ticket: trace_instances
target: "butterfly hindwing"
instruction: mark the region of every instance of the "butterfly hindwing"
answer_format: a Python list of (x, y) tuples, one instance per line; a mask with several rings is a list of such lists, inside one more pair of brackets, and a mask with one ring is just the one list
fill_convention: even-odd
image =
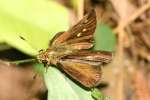
[(100, 82), (101, 76), (101, 67), (95, 66), (88, 63), (86, 63), (81, 60), (76, 60), (78, 61), (71, 59), (62, 59), (64, 60), (60, 60), (59, 64), (58, 62), (58, 67), (59, 65), (62, 70), (63, 70), (70, 76), (74, 79), (78, 81), (80, 83), (86, 87), (93, 87), (97, 86)]
[(64, 56), (64, 58), (69, 59), (74, 59), (83, 60), (97, 62), (102, 62), (100, 63), (105, 64), (106, 62), (106, 64), (110, 62), (112, 59), (112, 53), (111, 52), (103, 51), (98, 51), (84, 50), (80, 50), (76, 52), (66, 56)]
[(58, 65), (62, 69), (69, 75), (74, 79), (81, 83), (83, 85), (87, 87), (94, 87), (98, 85), (100, 81), (101, 75), (101, 67), (100, 67), (101, 65), (109, 63), (112, 59), (112, 54), (108, 52), (93, 51), (81, 50), (83, 51), (78, 51), (75, 53), (68, 55), (64, 56), (59, 60)]

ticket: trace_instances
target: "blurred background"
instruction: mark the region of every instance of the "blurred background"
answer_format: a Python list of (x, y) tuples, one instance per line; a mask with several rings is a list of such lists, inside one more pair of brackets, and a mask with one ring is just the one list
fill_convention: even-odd
[[(62, 80), (67, 78), (53, 69), (51, 69), (47, 72), (51, 73), (47, 75), (43, 75), (44, 71), (41, 71), (43, 65), (41, 65), (36, 62), (29, 62), (25, 59), (35, 58), (38, 53), (39, 49), (44, 49), (48, 47), (49, 40), (59, 31), (64, 31), (79, 21), (90, 9), (94, 8), (96, 12), (97, 20), (97, 27), (95, 33), (95, 45), (94, 50), (102, 50), (106, 51), (113, 52), (113, 61), (106, 66), (102, 67), (103, 72), (102, 77), (102, 82), (98, 88), (102, 93), (104, 95), (108, 97), (107, 99), (114, 100), (150, 100), (150, 0), (14, 0), (13, 2), (10, 0), (5, 1), (1, 0), (0, 3), (0, 72), (0, 100), (69, 100), (95, 100), (89, 96), (91, 96), (90, 92), (79, 87), (70, 82), (70, 80), (64, 81)], [(18, 60), (23, 60), (24, 63), (18, 62)], [(74, 90), (70, 93), (70, 88)], [(58, 78), (61, 76), (63, 79)], [(67, 95), (67, 98), (63, 97)], [(104, 100), (102, 99), (96, 99), (99, 100)]]

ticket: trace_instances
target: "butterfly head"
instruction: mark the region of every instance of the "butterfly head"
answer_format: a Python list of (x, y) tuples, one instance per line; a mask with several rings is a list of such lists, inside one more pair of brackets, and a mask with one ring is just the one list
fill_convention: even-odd
[(47, 52), (45, 51), (47, 50), (42, 50), (44, 49), (40, 50), (38, 56), (37, 54), (37, 58), (39, 62), (44, 64), (45, 65), (49, 65), (49, 61)]

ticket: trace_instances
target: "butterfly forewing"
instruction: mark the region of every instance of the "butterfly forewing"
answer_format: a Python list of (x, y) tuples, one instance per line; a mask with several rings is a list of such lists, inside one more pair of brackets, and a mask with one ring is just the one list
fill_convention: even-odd
[(58, 45), (59, 43), (60, 45), (61, 41), (60, 42), (56, 39), (61, 36), (65, 31), (61, 31), (63, 32), (59, 32), (50, 40), (49, 45), (50, 47), (53, 43), (54, 45), (54, 40), (56, 42), (57, 40)]
[(63, 43), (69, 44), (71, 43), (84, 42), (82, 41), (86, 42), (89, 42), (93, 40), (93, 36), (96, 26), (96, 15), (94, 10), (92, 10), (87, 14), (86, 14), (82, 20), (80, 20), (77, 24), (72, 27), (67, 31), (62, 33), (58, 33), (57, 37), (54, 37), (50, 42), (50, 46), (55, 45), (53, 46), (58, 45), (59, 45)]
[(92, 10), (86, 15), (85, 15), (83, 19), (78, 23), (68, 30), (68, 32), (72, 34), (69, 39), (73, 39), (86, 36), (91, 35), (92, 37), (95, 31), (96, 25), (96, 15), (94, 10)]

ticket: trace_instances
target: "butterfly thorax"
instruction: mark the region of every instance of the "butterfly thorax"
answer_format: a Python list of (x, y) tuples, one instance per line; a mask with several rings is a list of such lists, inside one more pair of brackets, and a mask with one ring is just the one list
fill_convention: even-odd
[(49, 48), (45, 50), (41, 50), (39, 54), (38, 55), (38, 60), (43, 63), (47, 65), (56, 65), (57, 63), (60, 59), (62, 57), (72, 53), (74, 50), (71, 50), (73, 49), (66, 47), (68, 46), (61, 45), (63, 46), (59, 45), (61, 46), (55, 46), (49, 47)]

